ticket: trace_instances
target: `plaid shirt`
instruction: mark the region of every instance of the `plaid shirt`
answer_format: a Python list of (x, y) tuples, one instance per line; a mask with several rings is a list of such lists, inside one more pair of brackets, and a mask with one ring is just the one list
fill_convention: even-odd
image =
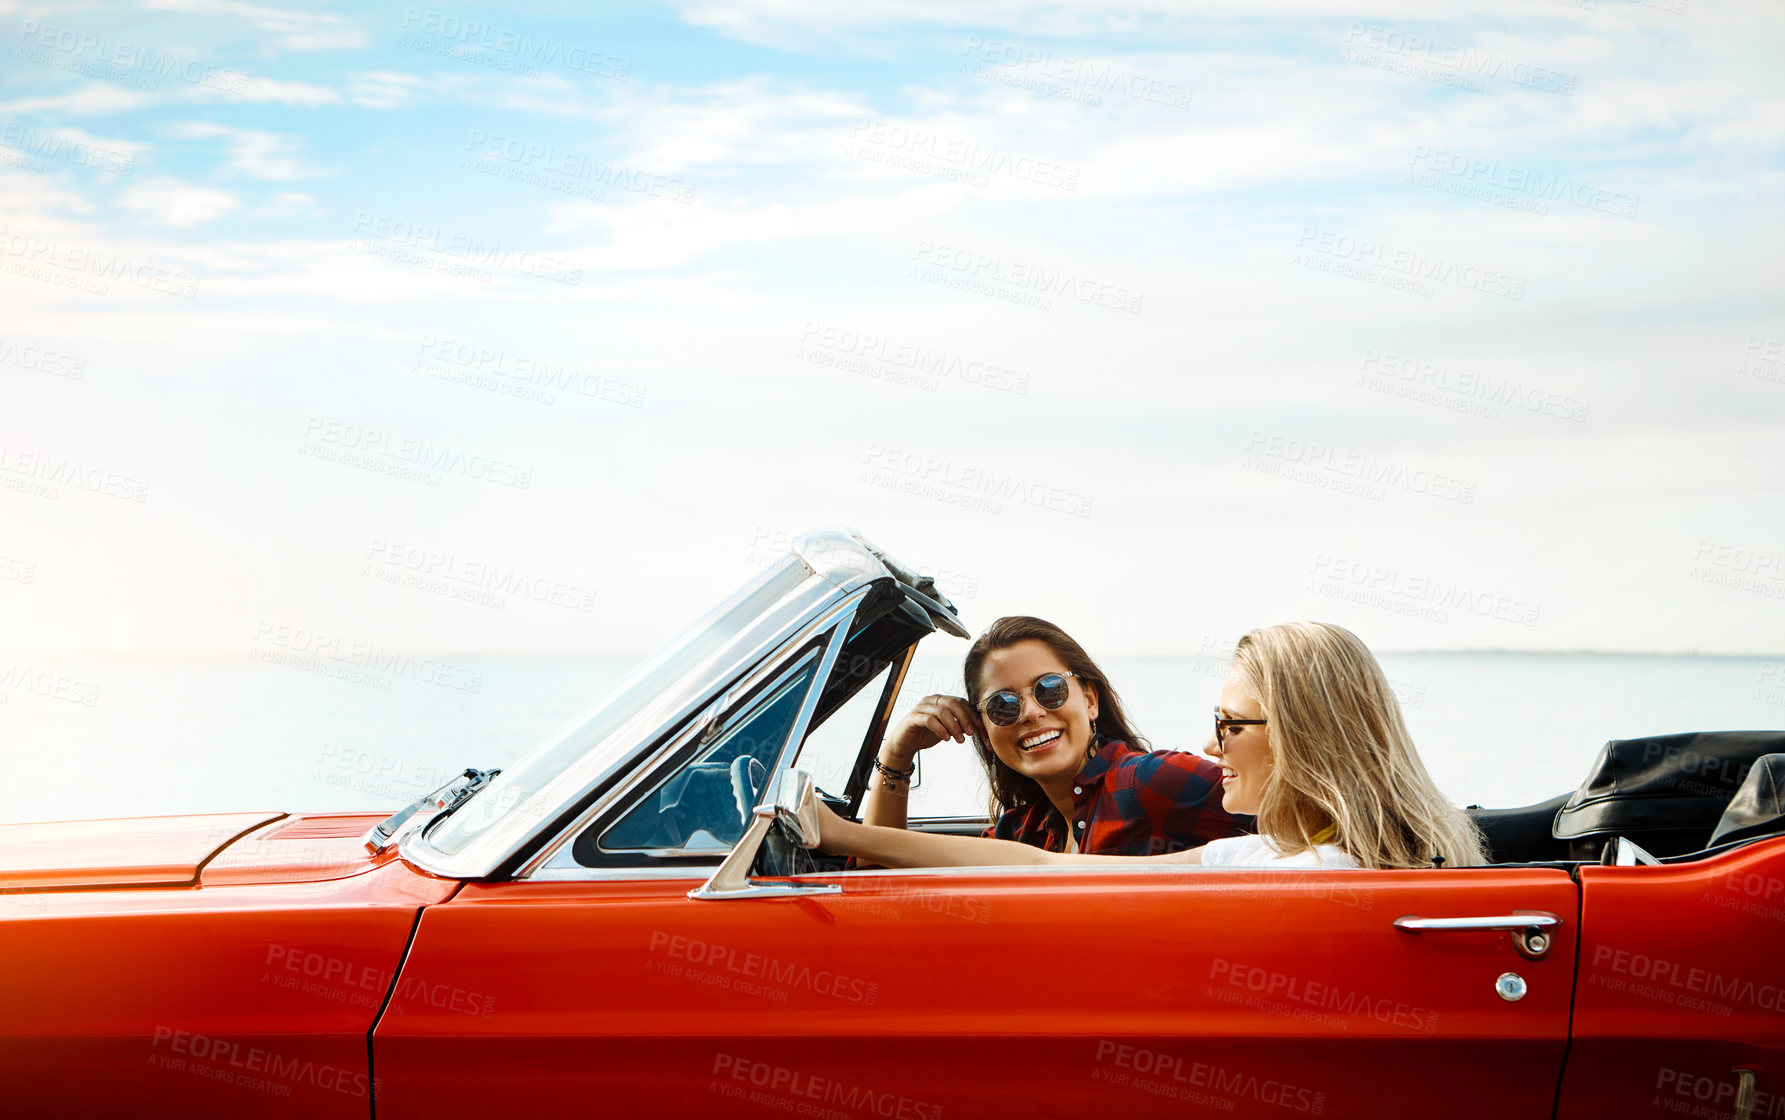
[[(1073, 823), (1081, 853), (1114, 855), (1153, 855), (1195, 847), (1215, 839), (1252, 832), (1253, 817), (1228, 814), (1221, 805), (1220, 769), (1215, 763), (1188, 752), (1166, 751), (1141, 752), (1122, 740), (1107, 742), (1075, 777)], [(1065, 823), (1051, 801), (1045, 795), (1026, 807), (1006, 813), (983, 835), (1031, 844), (1057, 853), (1065, 850)]]

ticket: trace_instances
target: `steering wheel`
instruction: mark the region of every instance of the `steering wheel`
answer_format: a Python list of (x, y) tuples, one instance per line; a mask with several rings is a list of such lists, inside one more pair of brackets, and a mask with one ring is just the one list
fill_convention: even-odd
[(767, 775), (765, 766), (751, 754), (740, 754), (731, 764), (729, 774), (742, 828), (747, 831), (753, 818), (754, 810), (758, 803)]

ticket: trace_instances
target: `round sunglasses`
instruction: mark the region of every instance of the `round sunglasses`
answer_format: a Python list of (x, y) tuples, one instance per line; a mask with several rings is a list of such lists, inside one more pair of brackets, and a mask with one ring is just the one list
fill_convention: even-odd
[(1056, 710), (1066, 702), (1070, 693), (1068, 679), (1077, 675), (1069, 671), (1064, 673), (1048, 673), (1038, 677), (1030, 687), (1019, 690), (1001, 690), (982, 700), (978, 707), (988, 721), (999, 726), (1009, 726), (1021, 719), (1024, 695), (1031, 695), (1044, 710)]

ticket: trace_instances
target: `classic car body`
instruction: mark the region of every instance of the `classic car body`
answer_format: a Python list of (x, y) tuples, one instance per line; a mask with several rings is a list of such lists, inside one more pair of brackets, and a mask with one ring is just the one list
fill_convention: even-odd
[[(1763, 732), (1612, 744), (1581, 792), (1539, 807), (1477, 814), (1501, 861), (1488, 867), (1405, 871), (1221, 871), (1182, 867), (850, 869), (798, 846), (808, 772), (836, 807), (854, 812), (916, 644), (931, 631), (966, 632), (936, 588), (847, 531), (814, 533), (515, 768), (463, 777), (404, 814), (245, 814), (0, 827), (0, 1098), (9, 1116), (447, 1117), (505, 1115), (945, 1117), (1230, 1115), (1536, 1117), (1785, 1115), (1785, 827), (1777, 805), (1785, 736)], [(913, 826), (967, 833), (984, 822), (939, 819)]]

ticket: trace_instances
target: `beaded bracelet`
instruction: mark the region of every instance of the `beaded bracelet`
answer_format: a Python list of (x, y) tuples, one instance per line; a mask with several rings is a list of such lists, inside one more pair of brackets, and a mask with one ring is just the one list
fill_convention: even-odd
[(900, 770), (887, 766), (876, 757), (874, 761), (874, 769), (884, 776), (883, 788), (890, 790), (896, 789), (895, 781), (903, 781), (908, 783), (915, 774), (915, 761), (912, 768), (908, 770)]

